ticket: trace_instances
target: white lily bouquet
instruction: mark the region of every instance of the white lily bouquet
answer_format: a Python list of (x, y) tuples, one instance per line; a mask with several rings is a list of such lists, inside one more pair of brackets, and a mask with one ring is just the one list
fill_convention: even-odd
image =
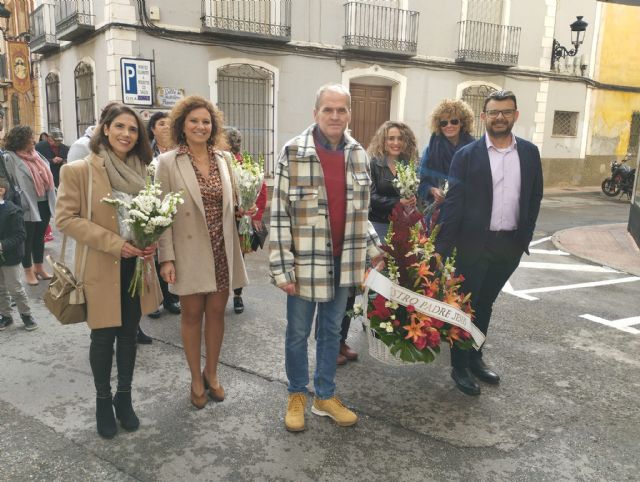
[(399, 192), (401, 197), (408, 199), (416, 195), (419, 185), (419, 181), (414, 160), (411, 160), (406, 163), (400, 162), (396, 163), (396, 179), (393, 180), (393, 184)]
[[(156, 242), (165, 230), (172, 225), (179, 204), (184, 202), (182, 194), (173, 192), (168, 193), (160, 200), (161, 193), (160, 184), (153, 182), (148, 176), (145, 188), (128, 202), (119, 199), (103, 198), (102, 201), (119, 209), (123, 208), (125, 215), (123, 223), (129, 227), (133, 236), (133, 244), (139, 248), (144, 248)], [(136, 261), (136, 267), (133, 278), (130, 284), (128, 291), (131, 296), (142, 295), (144, 286), (145, 275), (151, 272), (151, 266), (147, 264), (145, 272), (145, 264), (149, 262), (139, 257)]]
[[(261, 155), (256, 161), (246, 150), (242, 155), (242, 160), (233, 159), (233, 172), (235, 179), (238, 192), (239, 202), (239, 207), (245, 211), (254, 206), (262, 185), (264, 177), (264, 160)], [(251, 236), (253, 232), (252, 220), (250, 216), (246, 214), (239, 219), (238, 226), (241, 248), (243, 253), (248, 253), (252, 251), (251, 244)]]

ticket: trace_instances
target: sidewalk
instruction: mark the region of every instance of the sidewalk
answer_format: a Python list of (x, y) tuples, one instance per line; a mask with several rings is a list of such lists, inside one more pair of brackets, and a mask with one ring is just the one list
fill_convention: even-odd
[(620, 223), (572, 228), (559, 231), (553, 235), (552, 241), (557, 248), (580, 258), (638, 276), (640, 276), (640, 250), (628, 231), (626, 223)]

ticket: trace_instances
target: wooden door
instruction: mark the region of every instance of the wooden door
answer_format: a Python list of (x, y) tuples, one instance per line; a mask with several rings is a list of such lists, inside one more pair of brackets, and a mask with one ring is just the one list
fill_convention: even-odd
[(372, 138), (379, 126), (390, 118), (391, 86), (376, 86), (350, 83), (350, 91), (352, 99), (352, 116), (350, 128), (352, 136), (366, 148), (367, 148)]

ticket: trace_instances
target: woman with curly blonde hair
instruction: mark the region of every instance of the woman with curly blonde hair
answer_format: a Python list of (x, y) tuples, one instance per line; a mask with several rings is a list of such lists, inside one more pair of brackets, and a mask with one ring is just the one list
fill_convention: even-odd
[(396, 163), (407, 163), (417, 158), (417, 152), (415, 136), (409, 126), (402, 122), (394, 121), (387, 121), (380, 126), (371, 141), (368, 150), (370, 156), (371, 176), (372, 180), (370, 205), (368, 218), (372, 223), (381, 240), (385, 239), (389, 225), (389, 217), (395, 205), (399, 202), (408, 209), (415, 207), (416, 203), (415, 197), (408, 199), (402, 198), (393, 183), (397, 175)]
[[(170, 291), (179, 296), (182, 311), (181, 330), (185, 354), (191, 375), (190, 399), (193, 405), (200, 410), (208, 403), (206, 389), (213, 400), (222, 402), (226, 393), (218, 379), (217, 366), (223, 338), (225, 307), (231, 290), (247, 285), (247, 277), (235, 221), (236, 205), (231, 171), (229, 166), (230, 154), (222, 151), (226, 146), (222, 115), (206, 98), (191, 95), (177, 103), (171, 112), (173, 138), (178, 147), (159, 156), (156, 178), (164, 191), (184, 192), (184, 204), (179, 207), (173, 225), (166, 230), (159, 242), (159, 258), (161, 276), (171, 286)], [(205, 369), (201, 372), (201, 342), (203, 318), (206, 355)]]
[[(475, 140), (470, 134), (473, 130), (474, 118), (474, 113), (468, 104), (461, 100), (444, 99), (434, 109), (430, 118), (430, 125), (432, 133), (428, 146), (425, 150), (420, 161), (420, 186), (418, 191), (420, 198), (428, 202), (435, 202), (438, 207), (444, 200), (443, 188), (448, 178), (448, 174), (452, 159), (457, 150)], [(441, 215), (434, 212), (430, 224), (434, 224)]]

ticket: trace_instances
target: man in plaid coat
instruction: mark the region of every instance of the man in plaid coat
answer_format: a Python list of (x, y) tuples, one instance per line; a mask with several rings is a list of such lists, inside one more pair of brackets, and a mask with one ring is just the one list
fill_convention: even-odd
[(314, 376), (315, 397), (312, 412), (321, 416), (328, 416), (341, 426), (349, 426), (357, 423), (357, 415), (343, 405), (335, 396), (336, 361), (339, 350), (341, 324), (350, 288), (362, 284), (365, 272), (367, 253), (376, 265), (383, 260), (383, 252), (378, 248), (380, 241), (367, 218), (370, 194), (370, 180), (368, 158), (362, 146), (345, 132), (351, 116), (351, 99), (348, 90), (340, 84), (327, 84), (317, 91), (314, 112), (315, 123), (285, 145), (279, 157), (271, 207), (270, 232), (270, 270), (274, 283), (287, 294), (287, 322), (285, 354), (289, 396), (285, 425), (289, 431), (304, 431), (304, 415), (309, 378), (308, 367), (307, 342), (316, 309), (318, 326), (316, 350), (316, 368)]

